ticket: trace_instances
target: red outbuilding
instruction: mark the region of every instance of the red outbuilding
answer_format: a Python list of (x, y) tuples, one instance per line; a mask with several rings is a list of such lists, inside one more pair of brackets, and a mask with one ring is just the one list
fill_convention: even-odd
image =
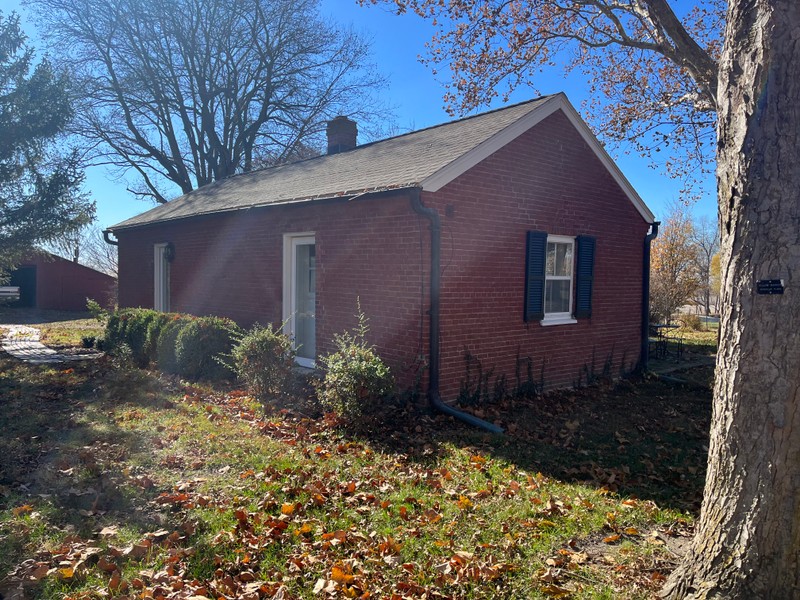
[(284, 323), (298, 350), (298, 363), (313, 367), (318, 356), (332, 349), (333, 335), (354, 326), (357, 300), (370, 322), (369, 340), (392, 368), (402, 386), (427, 385), (432, 396), (453, 400), (483, 377), (490, 387), (533, 385), (542, 388), (574, 385), (602, 372), (614, 376), (635, 368), (640, 360), (646, 312), (643, 308), (647, 247), (655, 218), (562, 93), (357, 147), (355, 123), (341, 116), (328, 123), (328, 155), (235, 176), (192, 192), (110, 228), (119, 243), (119, 305), (227, 316), (242, 324)]
[(10, 273), (9, 285), (20, 288), (19, 300), (14, 305), (21, 307), (70, 311), (86, 311), (87, 298), (95, 300), (103, 306), (110, 307), (114, 305), (117, 281), (114, 277), (77, 263), (43, 251), (39, 251), (20, 263), (16, 269)]

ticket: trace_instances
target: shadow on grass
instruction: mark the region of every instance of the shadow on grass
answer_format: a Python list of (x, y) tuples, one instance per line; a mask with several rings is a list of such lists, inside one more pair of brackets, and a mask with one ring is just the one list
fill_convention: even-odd
[(52, 541), (48, 536), (76, 535), (88, 539), (108, 522), (135, 531), (148, 531), (159, 524), (159, 515), (148, 506), (157, 493), (151, 481), (140, 481), (120, 466), (132, 453), (147, 452), (151, 441), (119, 426), (109, 415), (110, 404), (123, 405), (135, 395), (137, 405), (146, 404), (164, 406), (167, 401), (144, 372), (119, 371), (115, 375), (100, 377), (100, 370), (109, 368), (100, 361), (50, 365), (27, 365), (3, 355), (0, 359), (0, 451), (0, 511), (26, 511), (39, 516), (23, 525), (16, 521), (10, 529), (0, 520), (0, 579), (13, 566), (11, 562), (22, 547)]
[(502, 436), (495, 436), (467, 426), (454, 419), (409, 406), (397, 407), (383, 414), (383, 425), (376, 419), (362, 424), (349, 433), (387, 452), (402, 452), (415, 461), (433, 464), (444, 452), (443, 445), (472, 446), (476, 453), (488, 454), (529, 472), (537, 472), (564, 481), (590, 485), (623, 495), (652, 500), (664, 508), (674, 508), (695, 513), (699, 512), (705, 476), (711, 409), (710, 381), (713, 371), (709, 366), (687, 371), (687, 384), (671, 383), (655, 379), (627, 380), (577, 390), (552, 392), (531, 400), (507, 401), (482, 408), (476, 415), (501, 424), (507, 432)]

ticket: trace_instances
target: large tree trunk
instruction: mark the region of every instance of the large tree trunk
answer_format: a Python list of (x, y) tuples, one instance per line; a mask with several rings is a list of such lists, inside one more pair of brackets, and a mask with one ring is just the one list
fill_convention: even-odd
[[(700, 598), (785, 599), (800, 598), (800, 24), (800, 3), (796, 0), (731, 0), (719, 79), (718, 172), (719, 213), (722, 238), (722, 309), (720, 348), (717, 365), (709, 459), (704, 501), (696, 535), (688, 556), (669, 581), (663, 595), (672, 598)], [(782, 279), (786, 287), (784, 295), (765, 295), (757, 293), (757, 280)]]

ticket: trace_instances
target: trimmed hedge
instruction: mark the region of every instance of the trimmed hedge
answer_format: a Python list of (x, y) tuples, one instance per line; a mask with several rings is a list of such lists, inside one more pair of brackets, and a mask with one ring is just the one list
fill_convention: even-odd
[[(151, 339), (151, 333), (154, 329), (154, 322), (159, 325), (172, 319), (175, 315), (166, 315), (151, 309), (135, 308), (127, 308), (115, 312), (110, 315), (107, 322), (103, 344), (104, 349), (114, 352), (122, 344), (126, 344), (130, 348), (131, 356), (138, 367), (144, 368), (156, 357)], [(160, 332), (160, 326), (155, 329)]]
[(145, 347), (148, 328), (151, 321), (156, 315), (156, 311), (145, 309), (140, 309), (128, 317), (124, 337), (131, 350), (133, 360), (138, 367), (145, 367), (150, 363), (150, 358)]
[(256, 396), (262, 399), (266, 396), (280, 394), (291, 377), (292, 357), (291, 343), (283, 334), (270, 328), (256, 327), (248, 332), (243, 331), (232, 320), (218, 317), (199, 317), (178, 313), (164, 313), (144, 308), (127, 308), (111, 313), (108, 318), (102, 346), (111, 353), (124, 351), (140, 369), (155, 362), (159, 370), (191, 379), (229, 379), (236, 373)]
[(182, 376), (192, 379), (226, 379), (232, 377), (233, 372), (219, 360), (222, 356), (230, 353), (234, 343), (234, 336), (240, 333), (237, 325), (231, 320), (217, 317), (202, 317), (191, 320), (182, 327), (177, 334), (175, 344), (175, 360), (177, 372)]
[(178, 336), (183, 328), (196, 318), (192, 316), (179, 314), (172, 314), (170, 321), (165, 324), (161, 329), (158, 338), (156, 350), (157, 364), (160, 370), (167, 373), (179, 374), (176, 352), (176, 345)]
[(146, 335), (144, 348), (150, 362), (157, 363), (158, 353), (158, 342), (162, 331), (166, 325), (179, 316), (175, 313), (168, 313), (156, 312), (155, 316), (149, 321)]

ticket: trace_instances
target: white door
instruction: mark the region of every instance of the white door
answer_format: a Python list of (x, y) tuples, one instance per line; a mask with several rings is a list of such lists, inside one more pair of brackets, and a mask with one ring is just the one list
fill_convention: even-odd
[(155, 310), (163, 312), (169, 312), (169, 263), (167, 259), (167, 243), (154, 244), (154, 302), (153, 306)]
[(315, 311), (316, 307), (316, 264), (315, 239), (313, 234), (286, 235), (284, 242), (284, 316), (296, 353), (296, 362), (303, 366), (311, 367), (315, 366), (316, 350)]

